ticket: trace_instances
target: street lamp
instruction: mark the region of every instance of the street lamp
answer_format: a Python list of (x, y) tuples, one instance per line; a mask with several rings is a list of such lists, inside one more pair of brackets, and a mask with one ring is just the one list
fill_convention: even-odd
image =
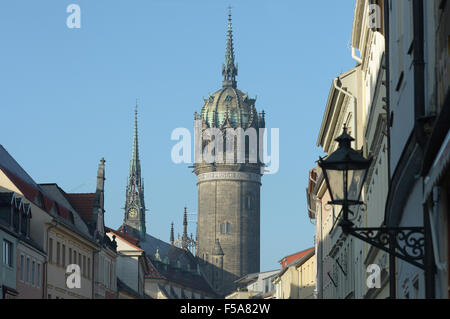
[(344, 125), (343, 134), (335, 139), (339, 144), (338, 149), (334, 152), (325, 158), (319, 158), (318, 165), (321, 167), (329, 193), (331, 197), (329, 204), (342, 206), (342, 218), (339, 223), (344, 233), (354, 236), (388, 253), (389, 255), (397, 257), (422, 269), (426, 269), (425, 250), (425, 239), (429, 240), (425, 233), (424, 227), (392, 227), (364, 228), (358, 228), (348, 219), (349, 207), (363, 204), (360, 199), (361, 193), (372, 159), (366, 159), (357, 151), (351, 148), (351, 143), (354, 139), (348, 134)]
[(346, 126), (344, 124), (343, 134), (336, 139), (339, 145), (336, 151), (325, 158), (320, 158), (318, 164), (322, 169), (324, 176), (331, 198), (330, 204), (343, 206), (343, 223), (349, 226), (353, 225), (348, 219), (349, 206), (358, 205), (362, 204), (360, 197), (361, 193), (372, 159), (366, 159), (357, 151), (351, 148), (351, 142), (355, 140), (348, 134)]

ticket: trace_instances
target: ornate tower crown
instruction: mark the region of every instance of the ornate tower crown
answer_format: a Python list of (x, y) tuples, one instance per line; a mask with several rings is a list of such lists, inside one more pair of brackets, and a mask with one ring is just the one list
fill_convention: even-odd
[(221, 129), (234, 128), (241, 128), (246, 129), (252, 127), (256, 129), (265, 128), (265, 121), (263, 113), (258, 113), (255, 106), (256, 98), (252, 98), (246, 93), (237, 88), (236, 76), (238, 75), (238, 68), (235, 61), (232, 27), (231, 8), (229, 6), (228, 21), (228, 26), (226, 42), (225, 62), (222, 66), (223, 83), (221, 89), (210, 95), (205, 99), (200, 116), (196, 113), (195, 118), (202, 120), (204, 128), (217, 128)]

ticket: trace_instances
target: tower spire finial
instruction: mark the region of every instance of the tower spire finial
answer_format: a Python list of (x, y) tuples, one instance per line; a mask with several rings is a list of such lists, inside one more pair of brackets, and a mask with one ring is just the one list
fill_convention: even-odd
[(222, 74), (224, 77), (223, 84), (224, 88), (229, 86), (235, 88), (236, 86), (236, 77), (238, 73), (238, 69), (235, 63), (234, 49), (233, 42), (232, 25), (232, 21), (231, 6), (229, 6), (228, 21), (227, 40), (225, 58), (225, 62), (222, 67)]

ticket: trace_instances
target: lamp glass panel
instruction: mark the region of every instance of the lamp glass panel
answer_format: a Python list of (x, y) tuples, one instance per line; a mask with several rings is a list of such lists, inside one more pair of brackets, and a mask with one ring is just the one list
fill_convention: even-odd
[(329, 191), (334, 201), (344, 200), (344, 177), (345, 171), (337, 170), (327, 170), (326, 172), (328, 177), (329, 187)]
[(358, 201), (360, 196), (361, 190), (363, 184), (363, 180), (366, 170), (362, 169), (363, 170), (349, 170), (348, 173), (348, 200), (353, 201)]

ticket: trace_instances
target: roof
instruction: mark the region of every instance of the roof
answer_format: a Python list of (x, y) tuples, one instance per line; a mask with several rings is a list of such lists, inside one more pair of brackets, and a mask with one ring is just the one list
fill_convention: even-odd
[(197, 273), (195, 268), (190, 271), (185, 269), (179, 268), (173, 265), (169, 265), (155, 260), (150, 260), (151, 267), (155, 272), (150, 274), (146, 274), (146, 279), (162, 279), (186, 288), (201, 292), (204, 294), (211, 296), (216, 296), (216, 294), (208, 283), (202, 275)]
[(313, 248), (309, 250), (307, 250), (309, 251), (300, 258), (300, 259), (295, 262), (295, 266), (298, 267), (299, 267), (307, 261), (313, 256), (315, 255), (315, 249)]
[[(275, 275), (275, 274), (280, 271), (277, 269), (278, 270), (273, 270), (255, 273), (248, 274), (242, 277), (235, 281), (235, 283), (240, 284), (248, 284), (254, 282), (260, 278), (261, 277), (263, 277), (262, 279), (266, 279), (268, 277)], [(264, 274), (266, 274), (268, 275), (264, 277), (263, 278)]]
[(117, 277), (117, 285), (118, 289), (123, 291), (137, 298), (141, 298), (142, 297), (140, 294), (130, 287)]
[(37, 188), (37, 184), (35, 182), (30, 176), (7, 151), (0, 143), (0, 167), (7, 168), (8, 170), (19, 178), (25, 183), (29, 184), (32, 188)]
[(212, 254), (216, 256), (224, 256), (224, 253), (221, 246), (218, 238), (216, 238), (215, 243), (215, 244)]
[(240, 127), (244, 128), (253, 127), (255, 128), (264, 127), (264, 121), (262, 117), (262, 113), (258, 114), (255, 105), (256, 99), (249, 98), (248, 94), (243, 92), (236, 88), (230, 87), (223, 87), (204, 100), (204, 104), (201, 113), (201, 118), (208, 127), (214, 127), (221, 128), (229, 127), (236, 128)]
[(282, 266), (282, 268), (285, 268), (295, 263), (303, 257), (312, 251), (314, 251), (314, 247), (308, 249), (283, 257), (279, 262)]
[(68, 201), (63, 190), (56, 184), (37, 184), (28, 174), (6, 150), (1, 144), (0, 146), (0, 168), (11, 181), (22, 193), (25, 198), (39, 207), (62, 224), (82, 236), (86, 239), (91, 241), (92, 237), (86, 225), (74, 208)]
[(39, 186), (47, 197), (51, 199), (59, 204), (58, 208), (68, 211), (73, 213), (73, 223), (77, 229), (90, 238), (91, 238), (91, 234), (87, 225), (78, 213), (78, 211), (72, 206), (67, 197), (67, 194), (55, 183), (50, 183), (48, 184), (39, 184)]
[(166, 280), (184, 287), (199, 291), (207, 295), (215, 296), (216, 294), (203, 276), (197, 273), (198, 262), (191, 252), (165, 242), (146, 233), (145, 241), (140, 241), (127, 233), (122, 232), (120, 226), (119, 230), (105, 228), (109, 231), (127, 241), (134, 246), (145, 251), (147, 258), (147, 263), (149, 267), (148, 271), (145, 275), (146, 279)]
[(39, 186), (6, 150), (1, 144), (0, 147), (0, 168), (11, 181), (20, 191), (26, 199), (38, 206), (54, 217), (58, 216), (72, 223), (74, 218), (72, 211), (60, 203), (49, 197), (41, 186)]
[(74, 207), (82, 219), (86, 222), (92, 221), (94, 207), (95, 193), (66, 193), (66, 196), (71, 205)]
[(126, 242), (140, 251), (144, 251), (143, 250), (140, 246), (139, 248), (139, 240), (132, 236), (126, 233), (122, 232), (121, 231), (112, 229), (108, 227), (105, 227), (105, 231), (113, 233), (116, 237), (118, 237)]

